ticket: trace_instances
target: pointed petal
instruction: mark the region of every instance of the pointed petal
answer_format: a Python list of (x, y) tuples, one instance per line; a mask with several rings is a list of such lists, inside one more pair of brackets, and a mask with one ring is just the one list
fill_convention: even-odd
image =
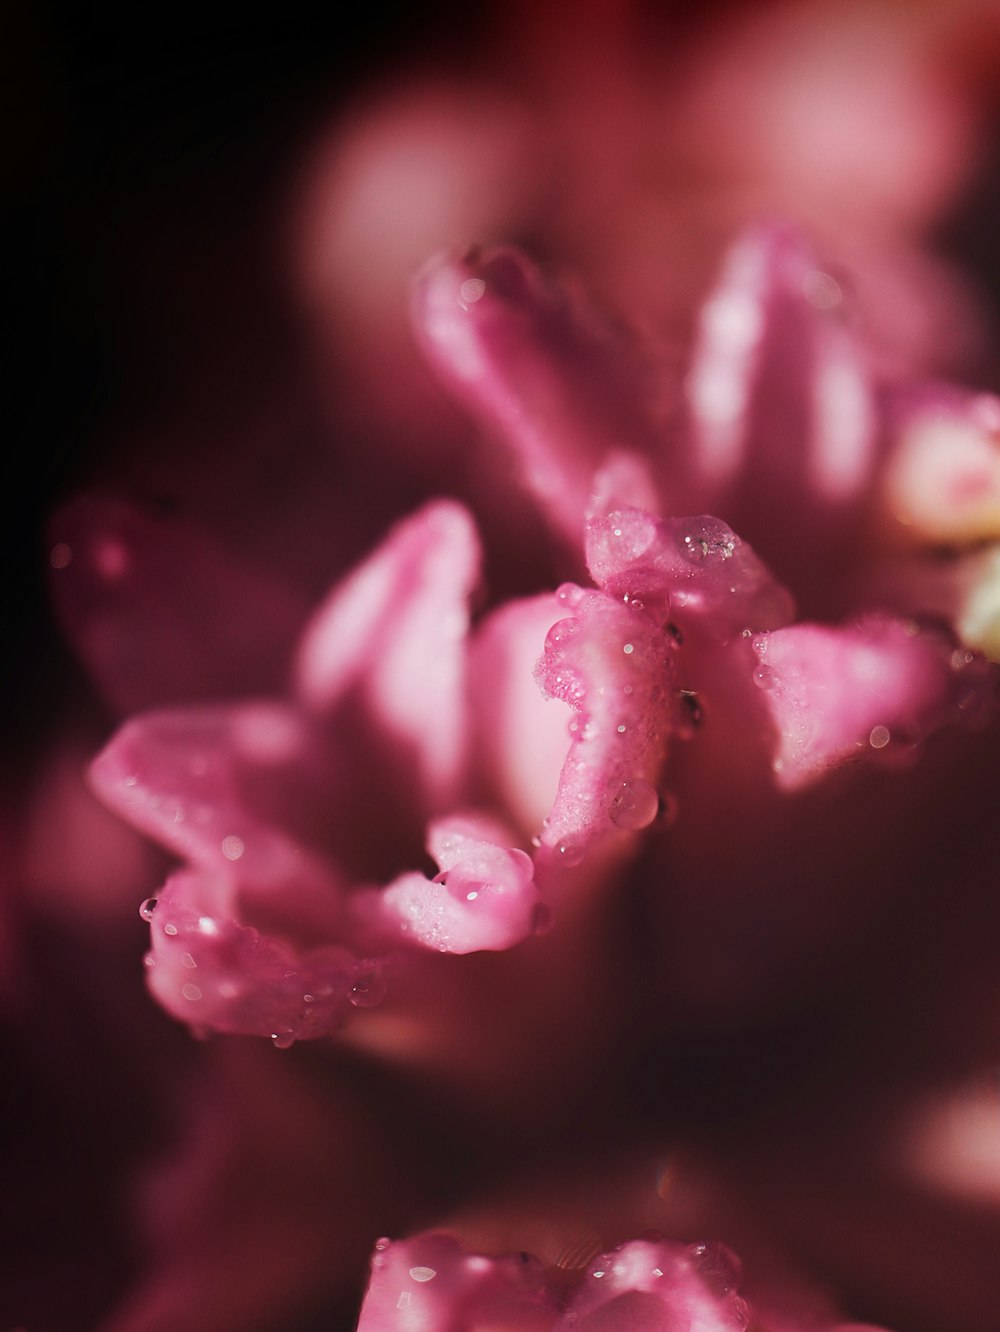
[(611, 443), (650, 452), (653, 433), (641, 410), (647, 396), (633, 352), (616, 345), (608, 330), (546, 283), (538, 271), (515, 250), (500, 249), (441, 258), (426, 270), (418, 286), (415, 307), (416, 325), (428, 356), (443, 377), (487, 426), (501, 433), (523, 465), (526, 484), (536, 494), (555, 527), (575, 545), (579, 541), (584, 513), (589, 506), (592, 478)]
[(377, 726), (412, 751), (421, 776), (441, 800), (457, 783), (467, 744), (467, 719), (465, 711), (465, 642), (468, 625), (468, 599), (479, 577), (479, 547), (472, 521), (460, 505), (437, 501), (399, 524), (370, 558), (332, 592), (307, 629), (299, 655), (297, 671), (299, 693), (316, 710), (332, 710), (357, 685)]
[[(801, 238), (787, 227), (771, 224), (750, 228), (729, 250), (718, 285), (703, 306), (689, 384), (698, 468), (716, 487), (753, 467), (773, 481), (787, 475), (799, 477), (805, 489), (835, 504), (857, 498), (866, 486), (873, 460), (874, 415), (861, 360), (836, 310), (843, 298), (838, 285)], [(781, 412), (764, 433), (758, 430), (762, 385), (781, 369), (781, 393), (770, 392), (767, 410)], [(798, 448), (788, 447), (800, 432)]]
[(307, 610), (298, 593), (272, 576), (233, 559), (195, 529), (147, 514), (129, 505), (95, 496), (79, 498), (55, 517), (50, 530), (53, 597), (60, 621), (110, 704), (122, 714), (154, 705), (274, 690), (284, 683), (291, 650)]
[(918, 630), (914, 623), (873, 616), (851, 627), (832, 628), (813, 624), (799, 624), (755, 637), (753, 645), (759, 663), (753, 677), (763, 690), (779, 739), (773, 766), (779, 785), (790, 791), (806, 785), (849, 759), (883, 754), (888, 759), (903, 756), (935, 730), (951, 724), (978, 725), (987, 721), (996, 708), (997, 673), (987, 662), (938, 633)]

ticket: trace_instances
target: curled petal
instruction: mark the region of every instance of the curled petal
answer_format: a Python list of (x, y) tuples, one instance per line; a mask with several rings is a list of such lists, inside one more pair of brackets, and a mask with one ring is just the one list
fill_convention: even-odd
[(921, 543), (962, 545), (1000, 537), (1000, 400), (989, 394), (977, 394), (941, 386), (901, 397), (892, 410), (892, 445), (881, 486), (882, 505), (911, 538)]
[(886, 758), (904, 757), (931, 732), (951, 723), (980, 724), (995, 711), (996, 673), (983, 659), (937, 632), (920, 632), (913, 623), (873, 616), (850, 628), (800, 624), (757, 636), (752, 643), (758, 660), (754, 680), (762, 688), (779, 738), (773, 766), (779, 785), (788, 790), (803, 787), (848, 759), (885, 752)]
[(508, 846), (509, 834), (482, 815), (465, 815), (441, 820), (431, 825), (428, 834), (428, 849), (442, 872), (430, 880), (418, 873), (403, 874), (378, 895), (380, 921), (392, 926), (394, 933), (425, 947), (458, 954), (484, 950), (503, 950), (516, 945), (534, 931), (538, 901), (531, 858), (525, 852)]
[(779, 585), (754, 551), (720, 520), (707, 516), (659, 521), (641, 509), (623, 508), (588, 522), (586, 545), (587, 564), (596, 582), (611, 596), (670, 617), (687, 626), (697, 621), (713, 636), (726, 639), (735, 629), (775, 627), (790, 620), (793, 606), (789, 593)]
[(61, 511), (52, 522), (50, 558), (54, 604), (68, 634), (111, 705), (122, 714), (153, 705), (274, 690), (285, 679), (292, 645), (307, 614), (297, 593), (270, 575), (239, 563), (193, 528), (154, 516), (124, 503), (87, 495)]
[(146, 957), (148, 986), (160, 1003), (175, 1017), (196, 1029), (270, 1037), (282, 1048), (298, 1040), (326, 1036), (338, 1028), (352, 1005), (373, 1003), (373, 987), (382, 985), (375, 962), (358, 959), (344, 948), (329, 946), (299, 952), (282, 942), (225, 916), (216, 909), (212, 887), (204, 874), (182, 872), (173, 876), (144, 910), (151, 922), (151, 948)]
[(551, 1332), (557, 1316), (557, 1305), (546, 1287), (542, 1265), (528, 1255), (491, 1258), (466, 1252), (458, 1242), (448, 1235), (431, 1233), (400, 1241), (378, 1240), (372, 1259), (370, 1281), (356, 1332), (406, 1332), (410, 1329), (432, 1332), (485, 1326), (500, 1332)]
[(419, 334), (436, 369), (488, 426), (501, 431), (524, 466), (525, 479), (556, 526), (575, 546), (590, 502), (592, 477), (612, 442), (649, 450), (653, 433), (639, 406), (646, 400), (633, 357), (622, 356), (608, 331), (543, 280), (538, 271), (515, 250), (500, 249), (441, 258), (426, 270), (418, 286), (414, 312)]
[(472, 520), (460, 505), (444, 501), (433, 503), (398, 525), (373, 555), (336, 588), (312, 620), (302, 643), (297, 667), (299, 693), (316, 710), (328, 710), (343, 700), (348, 690), (359, 686), (378, 726), (403, 745), (411, 748), (423, 779), (440, 798), (455, 785), (465, 755), (465, 639), (468, 626), (468, 599), (479, 577), (479, 546)]
[(635, 831), (651, 824), (658, 812), (657, 786), (675, 711), (674, 669), (671, 641), (656, 620), (640, 609), (601, 593), (568, 586), (560, 594), (570, 614), (551, 627), (538, 670), (539, 685), (550, 696), (568, 703), (576, 714), (570, 722), (571, 745), (562, 769), (558, 794), (541, 834), (542, 845), (553, 851), (559, 864), (577, 865), (589, 849), (618, 830)]

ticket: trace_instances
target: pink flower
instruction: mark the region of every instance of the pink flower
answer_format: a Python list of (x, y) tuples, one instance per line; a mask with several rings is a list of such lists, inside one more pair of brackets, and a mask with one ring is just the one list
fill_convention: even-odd
[[(279, 1047), (336, 1036), (422, 1085), (449, 1088), (476, 1116), (528, 1124), (537, 1143), (588, 1096), (602, 1056), (656, 1118), (676, 1116), (684, 1095), (654, 1072), (689, 1041), (733, 1040), (745, 1028), (781, 1030), (802, 1004), (835, 1024), (864, 960), (878, 955), (895, 912), (905, 911), (926, 968), (964, 948), (963, 919), (933, 938), (943, 895), (985, 907), (993, 858), (997, 669), (984, 657), (993, 629), (970, 630), (961, 594), (938, 595), (935, 620), (915, 618), (950, 507), (909, 503), (910, 564), (898, 567), (900, 496), (914, 494), (958, 431), (981, 496), (994, 483), (979, 461), (989, 399), (884, 386), (828, 299), (821, 262), (785, 227), (761, 227), (738, 240), (704, 306), (683, 418), (667, 432), (652, 403), (650, 370), (625, 334), (562, 293), (512, 250), (445, 257), (424, 271), (415, 304), (418, 334), (440, 374), (486, 427), (506, 441), (553, 534), (550, 583), (480, 610), (481, 544), (465, 506), (437, 499), (400, 522), (310, 615), (294, 595), (166, 523), (101, 500), (82, 500), (55, 523), (54, 578), (65, 621), (110, 697), (146, 707), (121, 728), (91, 769), (94, 788), (110, 806), (182, 863), (141, 907), (152, 931), (146, 981), (163, 1007), (196, 1031), (268, 1037)], [(545, 1262), (526, 1284), (505, 1261), (464, 1254), (454, 1240), (431, 1236), (379, 1250), (361, 1328), (393, 1329), (401, 1290), (432, 1332), (458, 1316), (547, 1329), (618, 1318), (747, 1320), (742, 1298), (706, 1285), (688, 1250), (605, 1221), (600, 1226), (612, 1280), (578, 1276), (574, 1294)], [(997, 1003), (989, 972), (940, 969), (934, 985), (903, 967), (875, 968), (863, 981), (871, 1004), (914, 982), (926, 1011)], [(972, 1067), (998, 1035), (987, 1020), (959, 1052), (942, 1027), (920, 1029), (927, 1067)], [(121, 1328), (141, 1327), (144, 1308), (188, 1307), (212, 1282), (205, 1267), (150, 1286)], [(990, 529), (990, 507), (964, 483), (952, 489), (965, 514), (946, 529), (958, 565)], [(861, 1062), (912, 1038), (892, 1003), (867, 1026)], [(762, 1327), (804, 1326), (784, 1276), (759, 1294)], [(292, 1218), (277, 1285), (305, 1279)], [(601, 1091), (595, 1124), (623, 1122), (615, 1083)], [(420, 1218), (404, 1182), (397, 1217)], [(630, 1218), (646, 1207), (648, 1184), (631, 1192)], [(906, 892), (916, 877), (930, 887), (923, 906)], [(909, 442), (930, 410), (935, 430)], [(708, 509), (741, 515), (736, 530)]]

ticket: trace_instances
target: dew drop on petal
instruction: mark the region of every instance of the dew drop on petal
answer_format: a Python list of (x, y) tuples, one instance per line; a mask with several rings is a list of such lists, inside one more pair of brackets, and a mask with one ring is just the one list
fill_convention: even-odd
[(425, 1283), (435, 1278), (437, 1274), (436, 1269), (426, 1266), (415, 1266), (409, 1269), (409, 1276), (415, 1281), (419, 1283)]
[(560, 842), (557, 849), (560, 863), (567, 868), (578, 866), (584, 858), (584, 852), (582, 848), (571, 842)]
[(276, 1048), (284, 1050), (292, 1047), (295, 1042), (295, 1035), (290, 1031), (271, 1033), (271, 1039), (272, 1043)]
[(221, 849), (224, 856), (228, 859), (232, 861), (238, 860), (243, 855), (245, 848), (244, 841), (239, 837), (234, 835), (230, 835), (223, 838), (221, 845)]
[(202, 997), (202, 991), (200, 987), (194, 984), (188, 983), (183, 986), (181, 992), (184, 998), (189, 1001), (199, 1001)]
[(164, 927), (164, 933), (167, 935), (172, 937), (178, 935), (178, 929), (176, 925), (172, 923), (167, 923)]
[(610, 817), (617, 826), (626, 831), (640, 831), (654, 822), (660, 809), (660, 800), (655, 788), (642, 778), (623, 783), (621, 788), (612, 801), (610, 809)]
[(151, 897), (145, 900), (139, 907), (139, 915), (145, 921), (150, 922), (157, 905), (157, 898)]
[(885, 748), (888, 744), (890, 740), (890, 733), (887, 727), (883, 725), (876, 725), (870, 732), (868, 739), (871, 747), (877, 750)]

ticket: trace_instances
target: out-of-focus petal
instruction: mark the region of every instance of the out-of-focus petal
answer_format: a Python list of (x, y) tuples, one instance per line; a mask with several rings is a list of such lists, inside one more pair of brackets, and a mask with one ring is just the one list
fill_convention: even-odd
[(66, 631), (110, 704), (121, 713), (172, 702), (255, 694), (282, 686), (290, 662), (292, 647), (306, 616), (306, 606), (298, 592), (273, 576), (234, 559), (194, 528), (152, 516), (122, 502), (86, 495), (62, 510), (50, 524), (50, 559), (55, 607)]
[(426, 270), (418, 286), (415, 309), (418, 332), (435, 369), (488, 427), (502, 434), (521, 462), (525, 481), (538, 498), (558, 530), (576, 546), (591, 496), (593, 475), (611, 448), (653, 449), (652, 429), (642, 410), (648, 394), (642, 391), (641, 368), (615, 345), (610, 332), (554, 288), (516, 250), (500, 249), (445, 257)]
[(398, 937), (443, 952), (461, 954), (482, 950), (503, 950), (520, 942), (534, 931), (538, 894), (533, 881), (533, 864), (527, 853), (510, 846), (511, 835), (493, 821), (480, 815), (463, 815), (437, 821), (428, 829), (428, 850), (441, 868), (434, 880), (417, 873), (404, 874), (376, 895), (378, 919)]
[(359, 687), (377, 725), (411, 751), (423, 781), (440, 800), (453, 790), (464, 759), (468, 737), (465, 707), (465, 641), (468, 624), (468, 599), (479, 577), (479, 545), (471, 519), (460, 505), (444, 501), (433, 503), (399, 524), (370, 558), (337, 587), (314, 617), (301, 644), (297, 670), (299, 692), (310, 706), (320, 711), (334, 708), (354, 686)]
[(891, 449), (881, 482), (880, 511), (903, 526), (909, 539), (927, 545), (964, 545), (1000, 537), (1000, 400), (989, 394), (976, 394), (942, 386), (899, 397), (891, 409)]
[(787, 790), (797, 789), (851, 758), (884, 752), (887, 760), (907, 751), (945, 724), (986, 722), (995, 707), (996, 677), (986, 662), (937, 632), (918, 630), (912, 623), (872, 616), (851, 627), (834, 628), (811, 624), (799, 624), (757, 636), (752, 643), (759, 662), (753, 679), (762, 688), (779, 737), (773, 767), (779, 785)]
[(542, 1265), (526, 1254), (493, 1258), (467, 1252), (452, 1236), (431, 1233), (400, 1241), (379, 1240), (372, 1258), (370, 1283), (356, 1332), (445, 1332), (449, 1329), (489, 1328), (494, 1332), (551, 1332), (559, 1310), (545, 1283)]

